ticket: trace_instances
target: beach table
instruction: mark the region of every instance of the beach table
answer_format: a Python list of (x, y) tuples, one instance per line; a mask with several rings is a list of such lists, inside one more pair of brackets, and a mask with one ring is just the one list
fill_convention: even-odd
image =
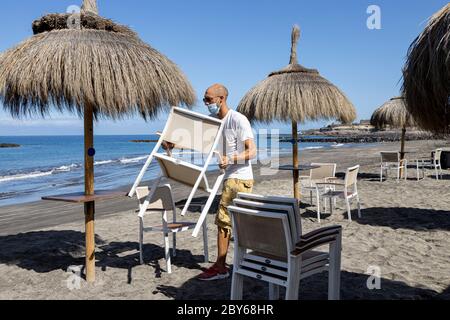
[(298, 165), (300, 166), (296, 167), (292, 165), (283, 165), (272, 169), (276, 170), (289, 171), (306, 171), (314, 169), (320, 168), (320, 166), (302, 165)]
[(91, 283), (95, 281), (95, 230), (94, 226), (95, 222), (95, 202), (105, 200), (126, 196), (125, 192), (111, 191), (95, 191), (94, 195), (86, 195), (82, 192), (69, 194), (42, 197), (42, 200), (73, 203), (76, 204), (84, 204), (85, 222), (85, 257), (86, 261), (85, 263), (86, 271), (86, 281)]

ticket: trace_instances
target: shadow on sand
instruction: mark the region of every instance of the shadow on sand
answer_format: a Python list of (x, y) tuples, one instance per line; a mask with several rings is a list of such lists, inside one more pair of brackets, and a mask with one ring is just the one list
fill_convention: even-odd
[[(197, 197), (193, 199), (188, 209), (189, 212), (197, 213), (201, 213), (203, 205), (206, 204), (208, 197), (206, 196), (200, 196), (202, 197)], [(221, 195), (217, 195), (214, 200), (209, 210), (209, 214), (215, 214), (217, 211), (219, 206)], [(178, 209), (182, 210), (186, 202), (186, 200), (181, 200), (177, 202), (176, 201), (175, 205)]]
[[(364, 180), (372, 182), (380, 182), (380, 174), (378, 173), (373, 173), (359, 172), (358, 176), (358, 180)], [(336, 177), (342, 180), (346, 179), (345, 178), (345, 172), (337, 172), (336, 175)]]
[[(58, 270), (66, 270), (72, 266), (85, 266), (85, 234), (79, 231), (67, 230), (61, 231), (40, 231), (23, 233), (14, 235), (0, 236), (0, 264), (15, 265), (23, 269), (32, 270), (38, 273), (46, 273)], [(140, 264), (139, 261), (138, 242), (112, 242), (108, 243), (96, 234), (95, 238), (96, 248), (96, 265), (104, 271), (108, 268), (128, 269), (128, 283), (132, 282), (132, 269)], [(161, 244), (154, 244), (144, 243), (144, 262), (155, 269), (155, 277), (160, 277), (166, 266), (159, 266), (159, 260), (164, 261), (164, 250)], [(191, 269), (201, 269), (200, 263), (204, 262), (203, 255), (193, 256), (190, 250), (183, 250), (181, 242), (177, 250), (177, 256), (171, 259), (174, 266)], [(195, 213), (201, 212), (201, 205), (206, 203), (207, 197), (198, 197), (193, 199), (188, 211)], [(218, 207), (220, 196), (217, 196), (209, 212), (214, 215)], [(176, 203), (177, 208), (183, 207), (185, 201), (180, 201)]]
[[(358, 175), (358, 179), (367, 181), (372, 182), (380, 182), (380, 173), (370, 173), (360, 172)], [(408, 174), (407, 181), (417, 181), (417, 174), (414, 167), (408, 167)], [(397, 179), (396, 173), (392, 170), (387, 177), (383, 174), (383, 182), (390, 181), (396, 181)], [(434, 173), (428, 170), (424, 178), (429, 179), (436, 180), (436, 177)], [(336, 172), (336, 177), (343, 180), (345, 177), (345, 172)], [(443, 174), (441, 180), (450, 180), (450, 174)], [(423, 175), (421, 172), (418, 178), (423, 179)], [(404, 178), (401, 178), (400, 181), (404, 181)]]
[[(440, 179), (438, 180), (450, 180), (450, 175), (448, 174), (444, 174), (438, 178)], [(434, 174), (431, 174), (427, 175), (428, 178), (436, 180), (436, 175)]]
[[(308, 218), (313, 220), (317, 220), (317, 207), (315, 199), (311, 205), (309, 198), (307, 198), (306, 202), (301, 202), (301, 218)], [(342, 207), (346, 205), (341, 200), (337, 200), (337, 208), (333, 205), (333, 215), (338, 215), (342, 215), (343, 218), (348, 219), (348, 214), (346, 210), (338, 207), (340, 206)], [(329, 202), (327, 201), (325, 209), (322, 205), (320, 215), (321, 220), (325, 221), (332, 216), (330, 212)], [(355, 208), (356, 204), (353, 202), (351, 205), (351, 212), (353, 220), (359, 219), (357, 213), (357, 209)]]
[[(412, 287), (402, 282), (381, 278), (381, 290), (368, 290), (367, 285), (368, 275), (361, 274), (343, 271), (341, 275), (341, 299), (346, 300), (358, 299), (371, 300), (396, 299), (446, 299), (450, 298), (450, 293), (448, 289), (441, 293), (425, 288), (420, 288)], [(154, 293), (160, 293), (171, 299), (184, 300), (229, 300), (231, 289), (231, 277), (228, 279), (214, 282), (213, 286), (208, 282), (203, 282), (196, 279), (191, 279), (178, 288), (170, 286), (158, 286)], [(328, 287), (327, 273), (322, 273), (301, 281), (299, 300), (326, 300)], [(250, 279), (244, 280), (244, 300), (268, 300), (268, 285), (262, 282)], [(281, 289), (281, 298), (285, 292)]]
[[(85, 262), (84, 254), (85, 237), (84, 233), (70, 230), (50, 231), (32, 232), (15, 235), (4, 236), (0, 237), (0, 264), (15, 265), (21, 268), (39, 273), (47, 273), (57, 270), (66, 270), (71, 266), (83, 266)], [(132, 282), (132, 269), (139, 265), (138, 242), (115, 242), (107, 243), (96, 235), (96, 265), (104, 271), (108, 268), (128, 269), (128, 283)], [(155, 277), (159, 277), (165, 266), (159, 266), (159, 260), (164, 257), (164, 251), (162, 247), (154, 244), (144, 244), (144, 261), (155, 269)], [(193, 256), (191, 251), (178, 248), (176, 257), (172, 258), (172, 264), (176, 266), (191, 269), (201, 269), (200, 263), (204, 261), (203, 255)]]
[(362, 209), (362, 218), (355, 219), (355, 222), (365, 225), (380, 226), (389, 227), (393, 229), (410, 229), (416, 231), (440, 230), (449, 231), (450, 229), (450, 212), (446, 211), (439, 211), (431, 209), (410, 208), (394, 207), (392, 208), (377, 207), (371, 208)]

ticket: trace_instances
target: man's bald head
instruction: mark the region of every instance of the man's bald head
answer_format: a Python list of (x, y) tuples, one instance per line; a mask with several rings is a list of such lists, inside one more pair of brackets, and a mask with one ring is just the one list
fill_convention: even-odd
[(220, 84), (214, 84), (206, 90), (205, 95), (203, 101), (208, 108), (209, 111), (212, 115), (217, 116), (221, 119), (225, 117), (229, 110), (227, 105), (228, 91), (226, 87)]
[(228, 97), (229, 93), (227, 88), (223, 85), (219, 84), (215, 84), (213, 85), (207, 89), (206, 94), (207, 96), (212, 97), (224, 97), (222, 98), (226, 101)]

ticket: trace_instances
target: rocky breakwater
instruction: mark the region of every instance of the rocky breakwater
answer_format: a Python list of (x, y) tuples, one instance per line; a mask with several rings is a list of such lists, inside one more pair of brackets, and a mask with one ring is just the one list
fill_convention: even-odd
[(0, 143), (0, 148), (17, 148), (21, 146), (17, 144), (4, 143)]
[[(309, 142), (313, 143), (320, 142), (349, 143), (369, 143), (392, 142), (401, 141), (401, 133), (394, 131), (378, 131), (367, 133), (369, 132), (340, 132), (327, 132), (326, 134), (317, 132), (312, 134), (310, 133), (306, 136), (300, 136), (299, 142)], [(406, 133), (405, 140), (409, 141), (418, 140), (439, 140), (447, 138), (441, 135), (434, 135), (430, 133), (421, 131), (412, 131)], [(289, 136), (284, 136), (280, 138), (280, 142), (289, 142), (292, 138)]]

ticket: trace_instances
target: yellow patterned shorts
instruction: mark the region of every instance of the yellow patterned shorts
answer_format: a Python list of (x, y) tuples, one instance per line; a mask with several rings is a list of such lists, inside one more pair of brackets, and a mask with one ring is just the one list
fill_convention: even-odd
[(247, 193), (251, 193), (253, 188), (254, 182), (253, 180), (228, 179), (224, 181), (223, 189), (221, 199), (218, 212), (216, 216), (215, 224), (220, 228), (231, 231), (232, 225), (231, 217), (227, 209), (228, 206), (232, 204), (238, 193), (242, 192)]

